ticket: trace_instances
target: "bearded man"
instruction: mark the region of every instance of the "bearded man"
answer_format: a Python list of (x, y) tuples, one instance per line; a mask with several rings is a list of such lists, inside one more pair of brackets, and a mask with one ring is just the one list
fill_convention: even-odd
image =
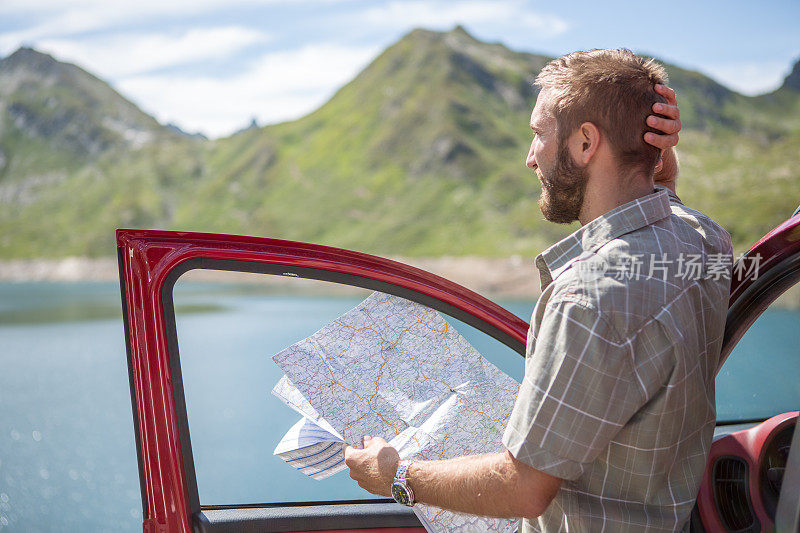
[[(365, 436), (363, 449), (347, 447), (344, 455), (352, 477), (371, 493), (389, 495), (391, 485), (412, 490), (411, 500), (472, 514), (524, 519), (522, 531), (673, 531), (687, 528), (715, 427), (714, 384), (729, 296), (731, 244), (729, 235), (708, 217), (683, 205), (675, 193), (677, 166), (673, 150), (680, 124), (675, 99), (661, 66), (624, 50), (597, 50), (570, 54), (548, 63), (535, 81), (541, 89), (529, 123), (535, 135), (526, 162), (542, 183), (539, 205), (546, 219), (562, 224), (578, 220), (583, 227), (535, 257), (543, 289), (532, 316), (527, 345), (524, 378), (503, 438), (506, 452), (438, 461), (400, 461), (396, 451), (382, 439)], [(686, 254), (696, 257), (702, 268), (686, 275)]]

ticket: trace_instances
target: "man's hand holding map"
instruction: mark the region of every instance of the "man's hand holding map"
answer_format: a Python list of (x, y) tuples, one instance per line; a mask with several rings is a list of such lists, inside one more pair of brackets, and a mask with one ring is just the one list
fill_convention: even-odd
[[(321, 479), (344, 469), (343, 444), (360, 446), (363, 435), (381, 436), (397, 449), (402, 459), (431, 460), (502, 451), (501, 438), (520, 385), (486, 360), (435, 311), (422, 305), (382, 293), (374, 293), (355, 308), (313, 334), (275, 355), (273, 359), (286, 374), (273, 389), (274, 394), (303, 417), (284, 437), (274, 453), (308, 476)], [(413, 509), (429, 531), (513, 531), (517, 521), (468, 516), (418, 504)]]

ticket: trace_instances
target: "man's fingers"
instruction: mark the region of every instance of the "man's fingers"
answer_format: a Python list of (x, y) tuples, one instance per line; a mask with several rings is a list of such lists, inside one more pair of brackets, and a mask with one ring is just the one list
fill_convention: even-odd
[(647, 131), (644, 136), (644, 140), (648, 143), (660, 149), (665, 149), (674, 146), (678, 144), (679, 137), (677, 133), (669, 135), (658, 135)]
[(345, 444), (344, 449), (344, 454), (345, 464), (349, 467), (351, 467), (353, 462), (358, 455), (363, 451), (358, 449), (352, 446)]
[(655, 91), (666, 98), (669, 104), (673, 105), (677, 105), (676, 94), (674, 90), (667, 86), (662, 84), (656, 84), (654, 87)]
[(654, 114), (647, 117), (646, 124), (659, 132), (648, 132), (644, 134), (644, 140), (648, 143), (660, 149), (666, 149), (677, 145), (678, 141), (678, 134), (682, 126), (675, 91), (663, 84), (656, 84), (654, 87), (656, 92), (665, 98), (668, 102), (664, 103), (656, 102), (652, 107)]
[(365, 435), (362, 440), (365, 449), (376, 446), (384, 446), (388, 444), (383, 438), (379, 437), (374, 437), (367, 435)]
[(649, 126), (662, 132), (668, 135), (671, 135), (679, 132), (681, 128), (681, 124), (680, 120), (666, 119), (651, 115), (648, 116), (646, 121)]
[(678, 119), (680, 115), (679, 107), (672, 105), (660, 103), (656, 103), (652, 105), (652, 109), (655, 114), (662, 115), (672, 119)]

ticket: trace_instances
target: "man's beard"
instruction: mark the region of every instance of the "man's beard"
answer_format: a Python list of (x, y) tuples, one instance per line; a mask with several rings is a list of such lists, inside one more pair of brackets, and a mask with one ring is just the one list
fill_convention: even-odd
[(578, 219), (584, 199), (585, 191), (588, 181), (588, 169), (578, 166), (573, 160), (566, 146), (562, 145), (559, 151), (557, 159), (553, 169), (546, 174), (542, 171), (542, 193), (539, 200), (539, 206), (546, 220), (556, 223), (568, 224)]

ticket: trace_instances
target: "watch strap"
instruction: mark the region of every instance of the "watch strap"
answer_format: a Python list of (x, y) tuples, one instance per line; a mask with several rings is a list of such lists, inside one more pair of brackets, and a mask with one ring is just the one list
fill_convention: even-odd
[(395, 480), (402, 481), (406, 481), (407, 471), (412, 462), (411, 460), (403, 460), (399, 463), (395, 478)]

